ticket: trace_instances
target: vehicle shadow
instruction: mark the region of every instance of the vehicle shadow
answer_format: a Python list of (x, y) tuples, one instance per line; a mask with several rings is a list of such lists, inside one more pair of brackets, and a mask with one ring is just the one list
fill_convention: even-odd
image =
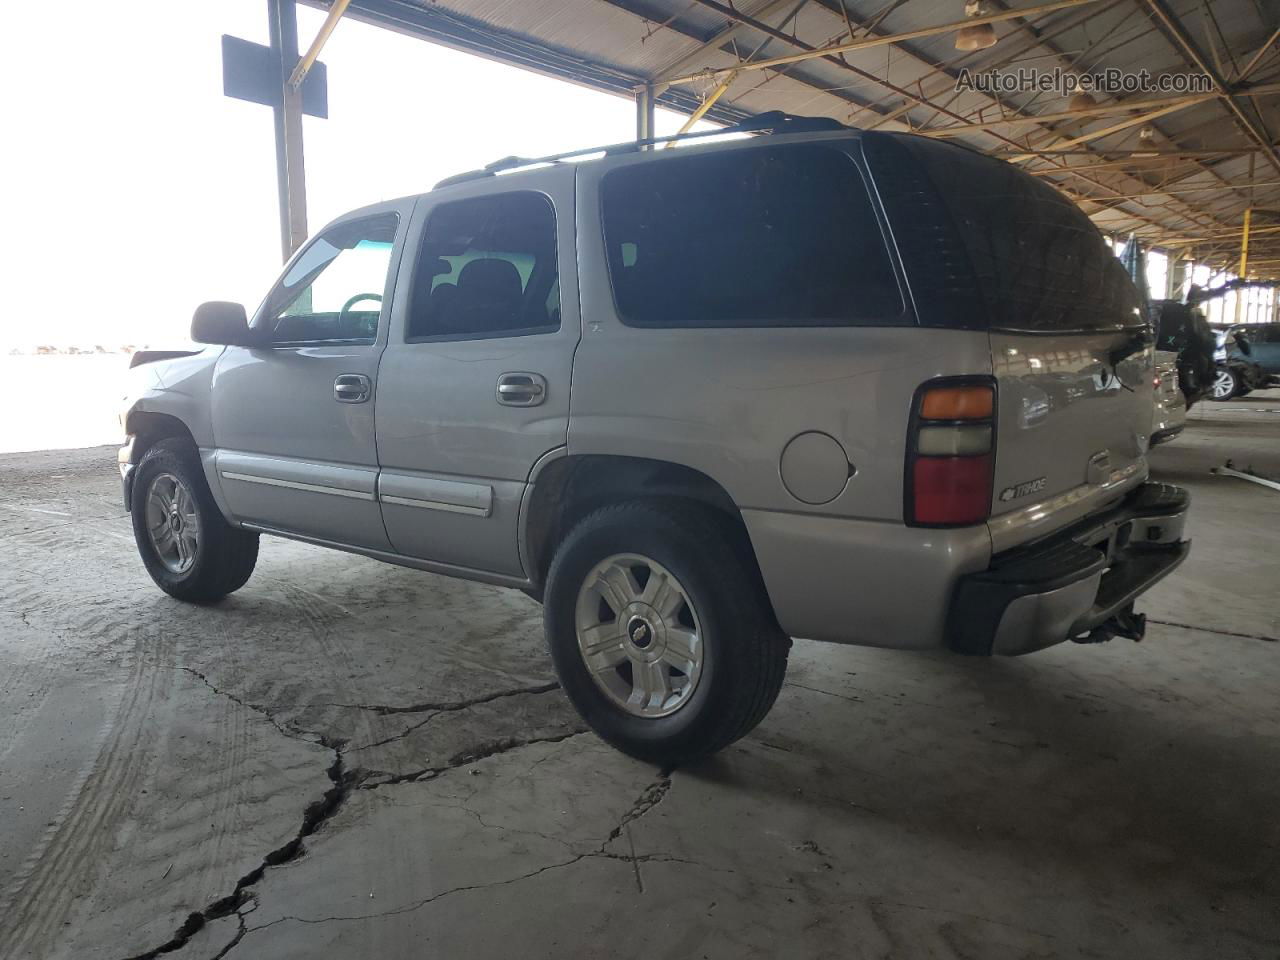
[(1150, 869), (1206, 889), (1227, 879), (1280, 895), (1280, 884), (1271, 869), (1280, 840), (1280, 761), (1275, 718), (1250, 718), (1243, 703), (1235, 717), (1222, 712), (1238, 691), (1208, 690), (1204, 703), (1189, 700), (1185, 684), (1142, 676), (1134, 684), (1117, 670), (1102, 676), (1094, 665), (1078, 671), (1057, 660), (989, 661), (931, 657), (929, 680), (902, 696), (878, 696), (866, 688), (832, 696), (789, 690), (753, 738), (749, 761), (726, 753), (682, 770), (685, 775), (737, 790), (766, 791), (777, 805), (806, 805), (839, 823), (873, 817), (912, 833), (926, 832), (945, 844), (972, 845), (977, 828), (983, 849), (1021, 861), (1033, 850), (1047, 858), (1045, 865), (1090, 864), (1132, 872), (1134, 883), (1152, 883)]

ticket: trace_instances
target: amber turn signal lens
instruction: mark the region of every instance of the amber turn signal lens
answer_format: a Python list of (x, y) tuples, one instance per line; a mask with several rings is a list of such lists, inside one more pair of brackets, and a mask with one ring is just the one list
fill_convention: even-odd
[(990, 386), (974, 385), (972, 386), (934, 387), (924, 393), (921, 403), (920, 417), (931, 420), (956, 420), (989, 419), (993, 413), (993, 391)]

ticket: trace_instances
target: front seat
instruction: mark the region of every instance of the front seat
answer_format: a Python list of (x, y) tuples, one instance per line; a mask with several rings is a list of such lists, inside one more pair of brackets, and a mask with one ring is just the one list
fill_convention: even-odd
[(449, 308), (457, 294), (457, 287), (452, 282), (444, 282), (435, 287), (426, 298), (417, 297), (410, 321), (409, 337), (420, 338), (451, 332), (445, 325), (448, 321)]
[(461, 333), (479, 333), (518, 328), (523, 289), (519, 272), (510, 261), (494, 258), (471, 260), (460, 272), (457, 282), (457, 291), (446, 305), (443, 326), (450, 331)]

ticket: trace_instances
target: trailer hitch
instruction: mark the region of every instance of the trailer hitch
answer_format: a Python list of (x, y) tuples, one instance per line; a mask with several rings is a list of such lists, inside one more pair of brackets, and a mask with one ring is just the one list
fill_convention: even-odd
[(1145, 614), (1135, 613), (1131, 604), (1091, 630), (1088, 634), (1071, 638), (1075, 643), (1102, 643), (1118, 637), (1140, 642), (1145, 634), (1147, 618)]

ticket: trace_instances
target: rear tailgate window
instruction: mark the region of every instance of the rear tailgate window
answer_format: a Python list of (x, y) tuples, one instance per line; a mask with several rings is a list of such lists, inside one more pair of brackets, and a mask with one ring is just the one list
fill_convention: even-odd
[(1036, 332), (1104, 332), (1142, 323), (1137, 290), (1088, 217), (1068, 198), (1048, 184), (1018, 168), (955, 145), (909, 135), (867, 133), (862, 144), (902, 256), (923, 324)]

